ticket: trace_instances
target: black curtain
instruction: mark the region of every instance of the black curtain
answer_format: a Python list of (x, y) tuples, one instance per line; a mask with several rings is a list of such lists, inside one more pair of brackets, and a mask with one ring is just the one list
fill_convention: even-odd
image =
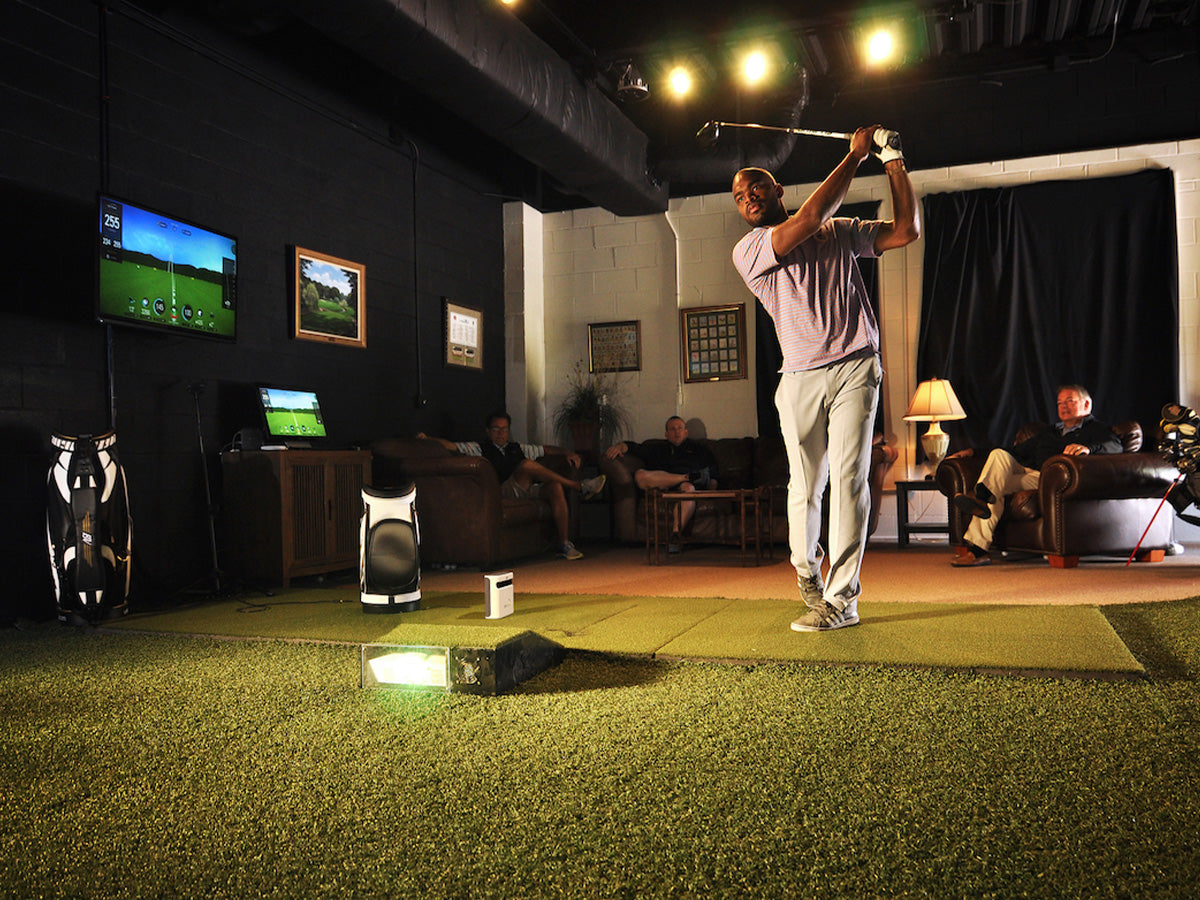
[(1147, 170), (1132, 175), (1100, 179), (1047, 182), (1016, 187), (930, 195), (923, 199), (925, 247), (917, 379), (949, 378), (968, 416), (964, 421), (944, 423), (953, 449), (1007, 445), (1020, 427), (1029, 421), (1056, 422), (1055, 398), (1058, 385), (1077, 382), (1091, 391), (1095, 416), (1111, 423), (1133, 418), (1142, 423), (1150, 449), (1163, 403), (1178, 399), (1178, 277), (1173, 174), (1168, 170)]
[[(773, 398), (779, 381), (779, 371), (782, 364), (782, 355), (772, 320), (760, 303), (755, 302), (756, 318), (756, 362), (758, 431), (760, 436), (780, 436), (781, 430)], [(878, 260), (874, 258), (859, 258), (858, 263), (877, 322), (879, 321), (878, 282)], [(871, 220), (878, 216), (880, 201), (844, 204), (837, 212), (836, 216)], [(876, 410), (876, 431), (883, 433), (883, 411), (881, 402)]]

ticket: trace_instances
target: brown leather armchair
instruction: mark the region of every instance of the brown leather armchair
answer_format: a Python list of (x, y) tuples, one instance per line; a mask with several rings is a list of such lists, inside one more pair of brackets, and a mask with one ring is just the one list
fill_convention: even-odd
[[(1123, 443), (1124, 453), (1052, 457), (1042, 466), (1039, 487), (1008, 496), (1005, 512), (996, 530), (991, 549), (1044, 554), (1053, 567), (1071, 568), (1084, 556), (1113, 556), (1127, 558), (1142, 539), (1138, 558), (1159, 561), (1173, 540), (1173, 515), (1156, 510), (1178, 472), (1157, 454), (1139, 452), (1143, 441), (1142, 427), (1135, 420), (1116, 424), (1113, 429)], [(935, 475), (938, 487), (948, 497), (973, 491), (987, 456), (977, 455), (943, 460)], [(951, 544), (961, 547), (969, 517), (950, 503)], [(1024, 428), (1016, 440), (1043, 426), (1037, 424)]]

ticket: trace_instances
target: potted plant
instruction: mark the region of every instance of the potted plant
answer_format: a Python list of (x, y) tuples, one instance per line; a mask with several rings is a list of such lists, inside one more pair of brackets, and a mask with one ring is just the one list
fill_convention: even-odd
[(603, 374), (593, 374), (585, 371), (582, 362), (576, 362), (568, 379), (568, 391), (554, 412), (553, 425), (556, 433), (565, 441), (569, 439), (574, 449), (586, 458), (595, 454), (597, 450), (610, 444), (629, 429), (629, 418), (617, 401), (619, 386), (614, 377)]

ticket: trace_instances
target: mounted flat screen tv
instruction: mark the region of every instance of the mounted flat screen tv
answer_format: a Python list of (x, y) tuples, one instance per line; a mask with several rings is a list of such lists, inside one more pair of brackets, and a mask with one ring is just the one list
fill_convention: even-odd
[(258, 393), (266, 437), (264, 443), (294, 447), (311, 446), (313, 442), (322, 442), (328, 435), (316, 392), (265, 386), (259, 386)]
[(98, 200), (98, 261), (97, 318), (104, 323), (127, 325), (174, 333), (232, 340), (236, 339), (237, 289), (237, 238), (103, 193)]

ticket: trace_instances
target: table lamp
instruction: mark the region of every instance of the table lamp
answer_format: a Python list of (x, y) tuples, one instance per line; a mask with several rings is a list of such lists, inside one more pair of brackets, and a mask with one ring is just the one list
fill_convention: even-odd
[(966, 414), (949, 381), (935, 378), (920, 383), (903, 418), (907, 421), (927, 421), (931, 423), (927, 431), (921, 438), (921, 445), (930, 464), (931, 472), (936, 470), (948, 450), (949, 436), (940, 428), (939, 421), (964, 419)]

